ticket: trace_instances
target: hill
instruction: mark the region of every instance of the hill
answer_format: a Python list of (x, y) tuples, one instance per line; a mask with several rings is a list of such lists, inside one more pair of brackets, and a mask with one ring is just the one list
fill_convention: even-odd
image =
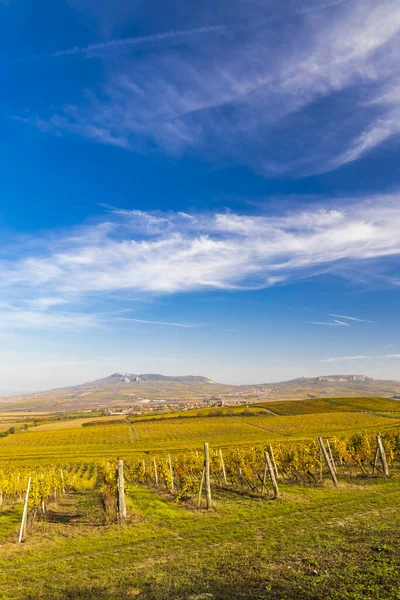
[(267, 383), (248, 386), (238, 386), (235, 391), (243, 395), (254, 395), (266, 397), (273, 399), (285, 398), (289, 399), (302, 398), (306, 397), (310, 398), (324, 396), (328, 397), (351, 396), (373, 396), (392, 397), (400, 394), (400, 381), (390, 380), (375, 380), (368, 376), (357, 374), (346, 374), (344, 375), (330, 375), (311, 378), (302, 377), (283, 382)]
[(36, 393), (3, 397), (0, 401), (0, 406), (4, 409), (35, 408), (45, 408), (49, 410), (74, 410), (140, 404), (151, 402), (162, 404), (199, 404), (216, 397), (226, 403), (245, 402), (291, 400), (310, 398), (364, 397), (368, 396), (389, 398), (400, 396), (400, 381), (375, 380), (367, 376), (358, 374), (331, 375), (308, 378), (304, 377), (282, 382), (247, 385), (232, 385), (215, 382), (206, 377), (197, 375), (181, 376), (169, 376), (158, 374), (141, 374), (122, 372), (116, 372), (107, 377), (73, 386)]
[(118, 372), (109, 376), (83, 385), (84, 386), (100, 387), (109, 385), (113, 386), (122, 383), (135, 383), (135, 384), (147, 382), (165, 382), (188, 383), (214, 383), (212, 380), (202, 376), (167, 376), (159, 374), (146, 374), (118, 373)]
[(188, 401), (193, 401), (227, 393), (234, 387), (230, 385), (219, 384), (206, 377), (194, 375), (184, 376), (169, 376), (158, 374), (140, 374), (121, 372), (116, 372), (107, 377), (77, 385), (36, 393), (5, 397), (0, 400), (0, 405), (4, 408), (16, 408), (29, 407), (36, 408), (45, 407), (50, 410), (71, 410), (102, 407), (125, 404), (129, 405), (151, 401), (158, 403), (169, 403)]

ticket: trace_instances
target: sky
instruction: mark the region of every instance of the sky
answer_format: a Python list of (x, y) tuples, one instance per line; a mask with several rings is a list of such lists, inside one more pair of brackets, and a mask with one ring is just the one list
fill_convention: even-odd
[(0, 393), (47, 389), (96, 379), (116, 372), (202, 375), (232, 384), (280, 381), (296, 377), (359, 372), (377, 378), (400, 379), (400, 162), (400, 3), (396, 0), (210, 0), (196, 3), (174, 0), (0, 0)]

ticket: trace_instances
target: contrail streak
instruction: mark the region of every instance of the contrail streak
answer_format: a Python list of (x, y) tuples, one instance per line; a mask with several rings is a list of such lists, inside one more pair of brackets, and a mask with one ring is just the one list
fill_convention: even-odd
[(139, 319), (123, 317), (116, 317), (117, 320), (126, 321), (130, 321), (139, 323), (150, 324), (166, 326), (174, 326), (176, 327), (191, 328), (195, 326), (190, 324), (185, 324), (170, 322), (164, 322), (148, 320)]
[(69, 49), (58, 51), (52, 54), (52, 56), (59, 57), (80, 54), (89, 54), (107, 50), (144, 45), (149, 43), (182, 38), (187, 37), (210, 33), (216, 33), (221, 32), (226, 28), (223, 26), (211, 26), (187, 30), (177, 31), (172, 31), (144, 36), (117, 39), (99, 43), (92, 44), (83, 47), (75, 46)]

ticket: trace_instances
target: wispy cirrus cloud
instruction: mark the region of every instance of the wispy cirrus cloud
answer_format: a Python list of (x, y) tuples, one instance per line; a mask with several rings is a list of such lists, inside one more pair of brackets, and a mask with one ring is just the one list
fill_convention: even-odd
[(91, 314), (77, 313), (65, 311), (56, 313), (47, 311), (39, 310), (38, 311), (25, 309), (20, 307), (14, 307), (0, 310), (0, 331), (5, 330), (31, 330), (35, 329), (44, 330), (51, 329), (64, 330), (88, 328), (93, 328), (98, 327), (101, 319)]
[(341, 315), (335, 314), (331, 314), (328, 316), (335, 317), (342, 319), (345, 319), (349, 321), (359, 322), (364, 323), (372, 323), (372, 321), (364, 319), (354, 317), (350, 316)]
[(348, 321), (353, 322), (368, 323), (372, 323), (372, 321), (362, 319), (354, 317), (336, 314), (330, 314), (329, 317), (336, 317), (329, 321), (323, 322), (319, 321), (315, 321), (309, 322), (314, 325), (333, 326), (349, 327), (350, 325)]
[(64, 298), (56, 297), (39, 297), (34, 299), (30, 303), (31, 307), (36, 310), (44, 310), (68, 303)]
[(385, 355), (358, 355), (350, 356), (332, 357), (320, 360), (320, 362), (329, 363), (333, 362), (350, 361), (366, 360), (381, 359), (400, 359), (400, 354), (387, 354)]
[[(219, 25), (189, 30), (151, 34), (130, 41), (116, 40), (56, 52), (57, 56), (87, 56), (99, 54), (104, 62), (105, 81), (98, 87), (92, 89), (87, 101), (77, 106), (68, 105), (46, 115), (24, 115), (21, 119), (53, 134), (71, 133), (102, 143), (142, 152), (155, 147), (171, 155), (196, 154), (211, 162), (249, 165), (259, 173), (268, 177), (290, 173), (301, 175), (332, 170), (360, 158), (387, 140), (400, 134), (400, 63), (400, 4), (395, 0), (366, 0), (362, 2), (302, 3), (291, 15), (275, 0), (263, 4), (253, 1), (235, 3), (233, 14), (236, 20), (226, 28)], [(186, 45), (156, 50), (153, 45), (174, 38)], [(127, 47), (148, 44), (152, 49), (126, 56)], [(124, 51), (124, 59), (119, 62), (106, 56), (110, 52)], [(207, 34), (207, 43), (197, 44), (198, 39)]]
[(349, 327), (349, 325), (347, 323), (339, 321), (340, 320), (335, 320), (332, 322), (312, 321), (309, 323), (315, 325), (330, 326), (334, 326), (332, 327), (338, 326), (345, 327)]
[[(377, 267), (382, 278), (386, 268), (387, 284), (396, 285), (397, 273), (392, 259), (400, 256), (400, 195), (389, 196), (349, 199), (342, 205), (296, 209), (283, 213), (246, 215), (229, 212), (218, 213), (202, 212), (189, 214), (177, 212), (151, 213), (136, 211), (117, 211), (108, 215), (105, 221), (75, 229), (30, 240), (19, 258), (15, 259), (13, 247), (10, 257), (0, 262), (0, 296), (10, 302), (23, 298), (28, 304), (26, 308), (38, 314), (46, 310), (61, 320), (60, 306), (67, 301), (78, 303), (86, 297), (90, 303), (98, 294), (123, 292), (137, 297), (150, 294), (160, 295), (207, 290), (259, 289), (320, 275), (339, 276), (343, 267), (345, 276), (367, 266), (371, 279)], [(348, 327), (357, 317), (342, 316), (329, 322), (313, 322), (336, 327)], [(12, 312), (10, 319), (18, 319)], [(153, 319), (161, 324), (162, 319)]]
[(333, 362), (348, 361), (357, 360), (355, 361), (362, 360), (369, 360), (373, 358), (372, 356), (364, 355), (356, 355), (352, 356), (332, 357), (324, 359), (321, 359), (320, 362), (324, 362), (328, 363)]
[(155, 44), (159, 44), (165, 42), (175, 42), (188, 37), (192, 38), (198, 36), (211, 33), (219, 33), (224, 31), (225, 27), (221, 25), (217, 26), (202, 27), (186, 30), (170, 31), (153, 34), (134, 37), (113, 39), (104, 42), (96, 43), (81, 47), (77, 46), (67, 49), (58, 51), (52, 54), (52, 56), (59, 57), (76, 55), (95, 56), (107, 52), (118, 50)]
[(186, 328), (192, 328), (197, 326), (193, 324), (185, 324), (172, 322), (168, 322), (149, 320), (140, 319), (125, 317), (115, 317), (116, 320), (123, 321), (128, 321), (138, 323), (148, 324), (155, 325), (168, 326)]

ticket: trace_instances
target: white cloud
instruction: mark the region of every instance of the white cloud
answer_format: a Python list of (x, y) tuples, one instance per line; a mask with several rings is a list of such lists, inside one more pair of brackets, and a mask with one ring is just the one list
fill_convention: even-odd
[(34, 311), (15, 308), (10, 310), (4, 310), (0, 311), (0, 331), (11, 329), (13, 330), (18, 329), (24, 330), (37, 329), (72, 329), (96, 327), (99, 323), (98, 319), (92, 315), (87, 315), (80, 313), (51, 313), (43, 311)]
[(371, 323), (371, 321), (354, 317), (335, 314), (330, 314), (329, 316), (333, 317), (337, 317), (339, 318), (357, 322), (367, 323)]
[(400, 358), (400, 354), (388, 354), (384, 355), (358, 355), (352, 356), (332, 357), (320, 360), (320, 362), (324, 362), (328, 363), (333, 362), (349, 361), (356, 360), (362, 360), (385, 359), (396, 359)]
[[(332, 2), (330, 9), (320, 11), (321, 5), (297, 7), (296, 29), (280, 4), (271, 2), (263, 6), (257, 1), (237, 2), (235, 14), (239, 25), (226, 27), (202, 27), (197, 32), (216, 32), (203, 44), (197, 44), (197, 36), (188, 32), (169, 32), (128, 40), (116, 40), (58, 52), (60, 56), (67, 54), (89, 55), (101, 52), (104, 63), (105, 83), (100, 91), (93, 89), (85, 105), (67, 106), (45, 116), (25, 116), (21, 119), (32, 123), (44, 131), (60, 134), (65, 131), (102, 143), (140, 151), (157, 146), (163, 151), (176, 156), (186, 152), (199, 154), (209, 161), (249, 165), (262, 175), (275, 176), (288, 171), (303, 174), (331, 170), (358, 159), (391, 137), (400, 134), (400, 60), (400, 5), (398, 0), (363, 0), (363, 2)], [(127, 47), (168, 38), (174, 35), (187, 42), (182, 48), (167, 47), (126, 55)], [(107, 59), (107, 50), (124, 50), (124, 60)], [(309, 109), (319, 103), (318, 110), (309, 113)]]
[(186, 324), (170, 322), (166, 322), (149, 320), (139, 319), (124, 317), (116, 317), (116, 320), (125, 321), (129, 321), (139, 323), (156, 325), (167, 326), (179, 327), (188, 328), (192, 328), (196, 326), (192, 324)]
[(68, 49), (55, 52), (53, 56), (59, 57), (80, 54), (94, 56), (108, 51), (119, 50), (134, 47), (144, 46), (161, 43), (165, 41), (178, 41), (183, 38), (189, 37), (192, 38), (203, 34), (216, 33), (224, 31), (224, 26), (210, 26), (193, 29), (177, 31), (171, 31), (148, 35), (126, 38), (120, 38), (98, 43), (94, 43), (87, 46), (81, 47), (76, 46)]
[[(347, 274), (348, 268), (353, 274), (367, 263), (369, 276), (373, 278), (375, 264), (379, 270), (379, 276), (383, 277), (386, 264), (391, 279), (390, 258), (400, 255), (400, 195), (345, 200), (343, 205), (323, 210), (310, 207), (275, 216), (198, 213), (189, 216), (178, 213), (153, 214), (136, 211), (112, 214), (107, 222), (85, 228), (48, 237), (47, 246), (42, 237), (37, 240), (37, 251), (34, 239), (28, 242), (25, 257), (0, 261), (0, 291), (9, 301), (17, 297), (24, 298), (37, 308), (49, 308), (67, 300), (109, 292), (125, 291), (137, 293), (167, 294), (197, 290), (240, 289), (258, 289), (324, 273)], [(343, 317), (332, 320), (331, 325), (345, 327), (357, 317)]]
[(42, 310), (46, 310), (53, 307), (64, 304), (67, 304), (67, 300), (63, 298), (57, 297), (40, 297), (32, 300), (31, 304), (33, 309)]
[(320, 362), (327, 362), (325, 363), (335, 362), (357, 360), (369, 360), (373, 358), (372, 356), (360, 355), (357, 355), (353, 356), (334, 357), (323, 359), (322, 358)]
[(334, 320), (336, 321), (331, 322), (327, 322), (313, 321), (309, 323), (313, 325), (332, 326), (341, 326), (348, 327), (348, 324), (345, 323), (340, 321)]

